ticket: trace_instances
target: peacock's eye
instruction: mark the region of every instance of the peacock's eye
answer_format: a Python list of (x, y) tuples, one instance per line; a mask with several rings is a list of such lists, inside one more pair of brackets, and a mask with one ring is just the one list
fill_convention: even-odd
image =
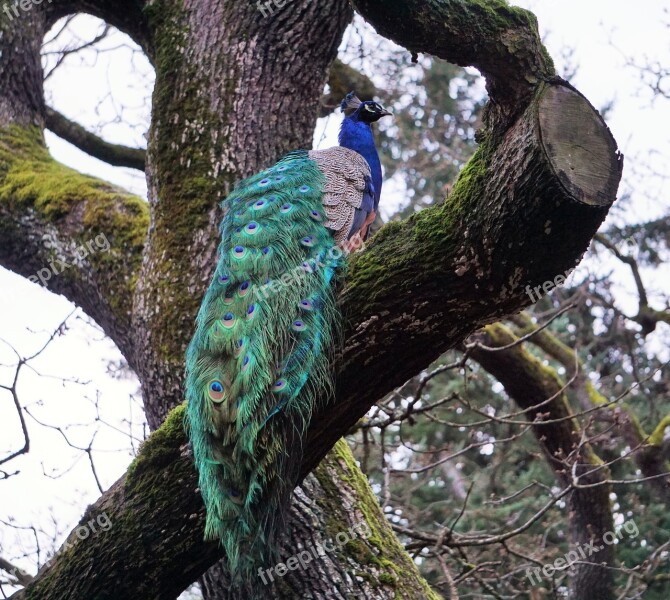
[(366, 110), (370, 112), (375, 112), (375, 109), (370, 105), (366, 104), (365, 107)]

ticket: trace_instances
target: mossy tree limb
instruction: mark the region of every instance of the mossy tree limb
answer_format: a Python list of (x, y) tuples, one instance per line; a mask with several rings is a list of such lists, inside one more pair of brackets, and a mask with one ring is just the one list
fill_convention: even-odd
[(45, 147), (41, 131), (36, 127), (11, 126), (0, 131), (0, 265), (46, 287), (55, 293), (61, 294), (84, 309), (98, 323), (132, 363), (130, 327), (133, 291), (142, 258), (142, 250), (149, 220), (147, 204), (141, 199), (99, 179), (81, 174), (53, 160)]
[(538, 83), (555, 75), (553, 62), (543, 46), (539, 35), (536, 17), (529, 11), (509, 5), (506, 0), (407, 0), (400, 2), (391, 2), (384, 0), (353, 0), (354, 6), (380, 33), (415, 53), (428, 53), (462, 66), (475, 66), (486, 77), (489, 94), (492, 101), (488, 108), (491, 116), (491, 125), (503, 132), (530, 101)]
[[(313, 468), (341, 434), (363, 416), (371, 403), (394, 386), (401, 385), (437, 357), (483, 325), (516, 312), (532, 302), (528, 292), (576, 265), (613, 201), (621, 167), (609, 133), (593, 108), (576, 92), (559, 83), (542, 85), (532, 103), (499, 145), (486, 140), (462, 172), (451, 195), (440, 205), (425, 210), (400, 223), (388, 225), (372, 240), (365, 252), (355, 257), (347, 284), (341, 295), (343, 311), (347, 317), (346, 346), (338, 366), (340, 373), (337, 382), (340, 398), (352, 398), (316, 415), (310, 428), (305, 460)], [(555, 150), (560, 129), (553, 128), (550, 136), (542, 127), (543, 111), (550, 111), (556, 121), (575, 118), (572, 110), (565, 116), (555, 104), (555, 86), (582, 106), (581, 140), (578, 135), (567, 144), (592, 148), (597, 159), (592, 163), (599, 174), (602, 189), (581, 187), (578, 199), (565, 183), (566, 171), (556, 174), (554, 155), (546, 150), (548, 144)], [(571, 130), (565, 141), (576, 134)]]
[(520, 344), (498, 351), (490, 351), (485, 348), (500, 348), (514, 344), (518, 339), (507, 327), (498, 323), (487, 327), (473, 336), (473, 342), (480, 342), (483, 347), (475, 345), (471, 350), (471, 356), (501, 383), (512, 400), (521, 408), (528, 411), (525, 416), (532, 424), (532, 429), (561, 486), (577, 486), (568, 496), (570, 511), (569, 529), (572, 549), (596, 547), (598, 552), (574, 565), (574, 576), (570, 579), (571, 599), (576, 600), (610, 600), (614, 598), (613, 584), (614, 547), (602, 544), (604, 534), (615, 530), (609, 497), (612, 487), (608, 484), (609, 470), (596, 455), (573, 414), (569, 405), (564, 383), (553, 368), (545, 366)]

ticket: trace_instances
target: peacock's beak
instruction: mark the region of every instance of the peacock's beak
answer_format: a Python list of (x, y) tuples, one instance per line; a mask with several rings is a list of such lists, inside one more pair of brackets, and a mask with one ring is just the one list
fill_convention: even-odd
[(382, 109), (381, 113), (379, 113), (381, 118), (381, 116), (393, 116), (393, 113), (390, 112), (385, 109)]

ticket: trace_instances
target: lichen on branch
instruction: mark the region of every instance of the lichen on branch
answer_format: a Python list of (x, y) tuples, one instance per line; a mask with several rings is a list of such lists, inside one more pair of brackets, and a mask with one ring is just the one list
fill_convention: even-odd
[[(48, 287), (86, 310), (122, 349), (128, 349), (128, 336), (133, 292), (148, 224), (148, 209), (144, 201), (104, 181), (82, 174), (59, 163), (50, 156), (39, 129), (11, 126), (0, 131), (0, 230), (4, 233), (0, 248), (0, 264), (27, 277), (33, 277), (40, 271), (58, 263), (68, 267), (56, 270), (46, 283)], [(90, 243), (101, 235), (110, 245), (103, 251)], [(80, 251), (82, 247), (88, 250), (85, 254)]]

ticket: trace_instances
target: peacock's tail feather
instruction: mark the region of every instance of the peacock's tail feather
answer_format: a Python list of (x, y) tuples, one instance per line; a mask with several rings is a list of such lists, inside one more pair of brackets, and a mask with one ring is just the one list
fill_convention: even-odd
[(293, 152), (271, 168), (241, 182), (223, 204), (226, 211), (221, 227), (222, 238), (217, 268), (198, 315), (196, 332), (187, 352), (186, 395), (188, 401), (187, 422), (207, 514), (205, 537), (222, 541), (232, 574), (242, 576), (263, 565), (273, 566), (277, 558), (276, 538), (286, 514), (299, 468), (302, 436), (317, 404), (326, 400), (331, 391), (329, 364), (337, 318), (333, 281), (344, 261), (327, 227), (323, 204), (327, 178), (306, 152)]

